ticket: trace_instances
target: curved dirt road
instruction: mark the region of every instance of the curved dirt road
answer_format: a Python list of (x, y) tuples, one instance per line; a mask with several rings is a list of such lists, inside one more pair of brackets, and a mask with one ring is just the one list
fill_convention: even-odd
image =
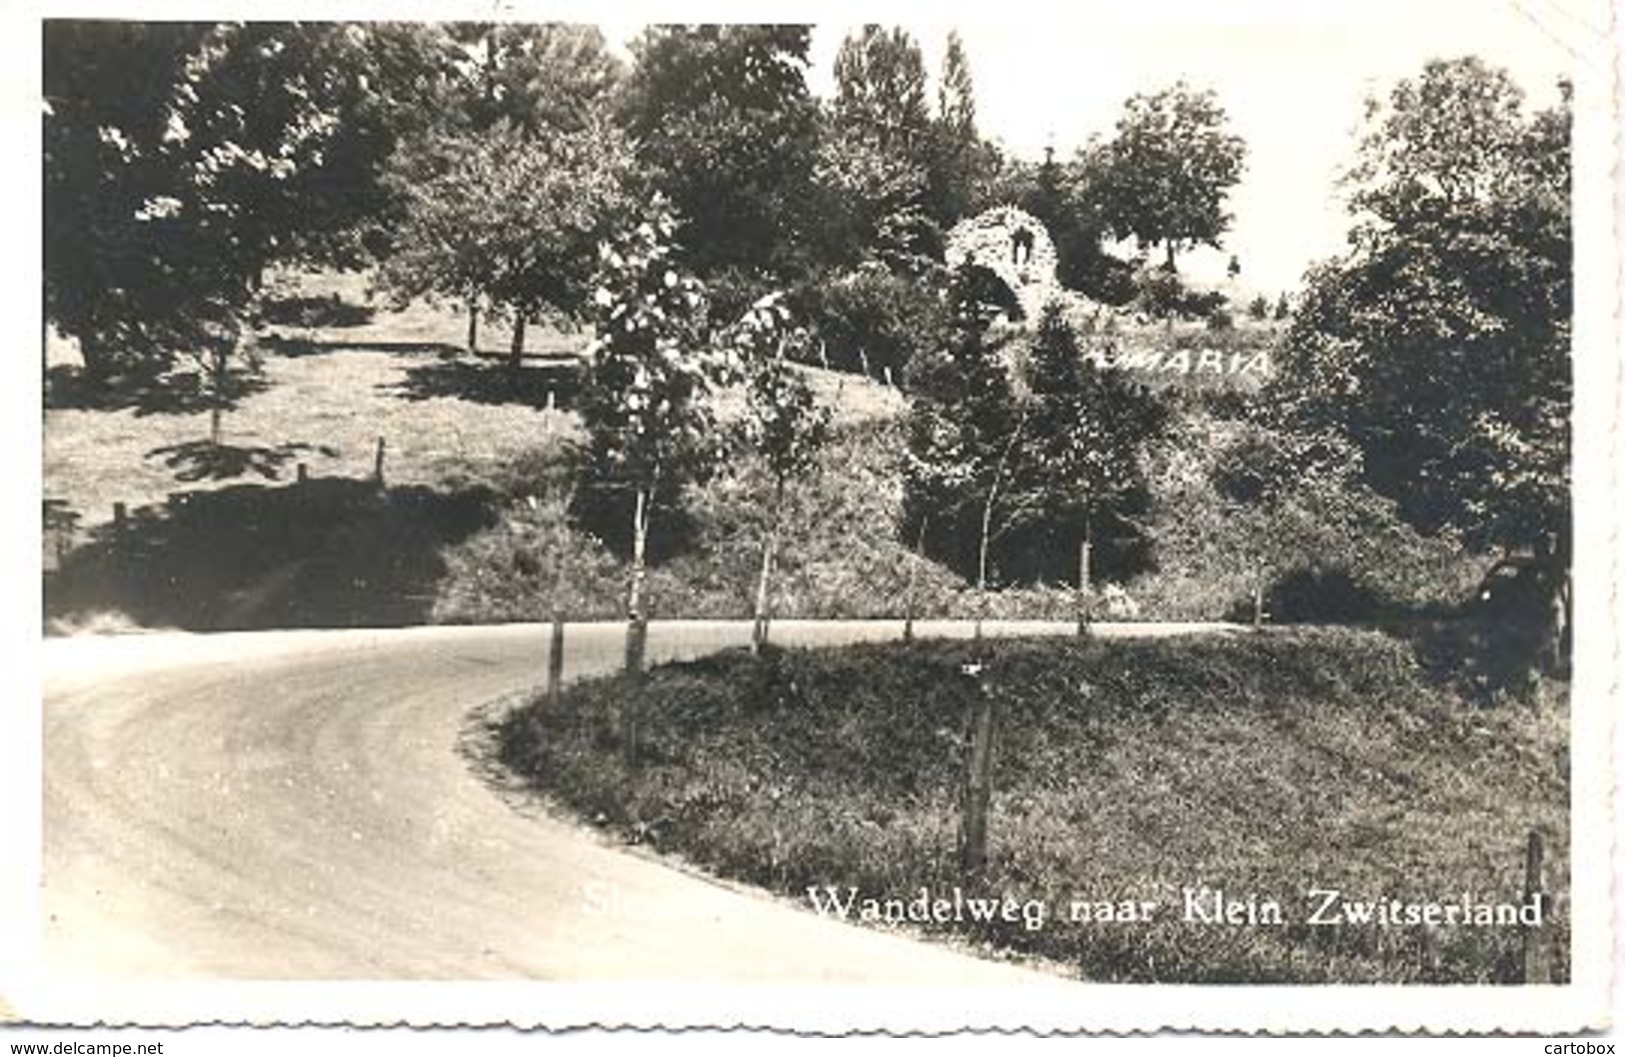
[[(676, 981), (975, 983), (1034, 978), (1022, 970), (816, 916), (787, 902), (727, 887), (610, 845), (577, 825), (525, 810), (478, 775), (457, 747), (473, 707), (533, 686), (545, 670), (546, 629), (522, 626), (192, 636), (163, 635), (47, 643), (44, 722), (43, 960), (54, 973), (147, 978), (657, 980)], [(656, 657), (690, 655), (747, 639), (748, 624), (655, 624), (650, 649)], [(620, 662), (622, 628), (583, 624), (569, 629), (569, 675), (603, 671)], [(810, 642), (893, 637), (897, 624), (776, 624), (778, 641)]]

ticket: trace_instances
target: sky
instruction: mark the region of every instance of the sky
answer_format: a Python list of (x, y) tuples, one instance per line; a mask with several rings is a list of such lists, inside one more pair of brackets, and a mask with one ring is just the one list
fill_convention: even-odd
[[(1018, 157), (1039, 161), (1049, 145), (1067, 159), (1093, 135), (1108, 136), (1126, 98), (1181, 80), (1214, 90), (1249, 149), (1247, 168), (1229, 203), (1235, 221), (1222, 252), (1182, 257), (1182, 270), (1200, 279), (1218, 279), (1232, 252), (1239, 258), (1242, 286), (1270, 294), (1295, 288), (1307, 266), (1340, 250), (1349, 222), (1338, 188), (1338, 174), (1351, 160), (1365, 98), (1419, 72), (1427, 59), (1475, 54), (1510, 71), (1535, 107), (1555, 102), (1557, 78), (1575, 73), (1574, 50), (1595, 34), (1602, 18), (1598, 5), (1578, 0), (1372, 0), (1348, 5), (1285, 0), (1086, 2), (1052, 7), (1018, 2), (971, 6), (949, 0), (928, 5), (840, 4), (817, 9), (821, 17), (848, 15), (908, 29), (921, 45), (934, 80), (949, 29), (957, 28), (965, 44), (974, 79), (980, 131)], [(831, 93), (833, 58), (843, 38), (860, 24), (855, 20), (818, 23), (814, 33), (808, 85), (820, 96)], [(638, 25), (626, 21), (603, 26), (613, 43), (632, 37)], [(909, 16), (932, 11), (931, 22)]]

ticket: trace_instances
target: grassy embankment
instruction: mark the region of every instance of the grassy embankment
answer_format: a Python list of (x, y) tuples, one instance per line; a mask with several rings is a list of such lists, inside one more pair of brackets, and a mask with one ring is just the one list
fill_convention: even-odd
[[(72, 343), (50, 339), (44, 437), (46, 610), (56, 629), (178, 626), (198, 629), (535, 619), (549, 610), (553, 582), (549, 556), (524, 550), (537, 533), (554, 527), (525, 502), (558, 442), (576, 435), (574, 361), (586, 338), (532, 327), (525, 364), (515, 373), (502, 361), (500, 328), (486, 327), (479, 358), (462, 352), (465, 321), (454, 313), (418, 303), (400, 312), (368, 300), (362, 275), (303, 276), (259, 338), (257, 373), (244, 377), (217, 446), (208, 444), (209, 411), (181, 375), (156, 388), (93, 394), (80, 386)], [(623, 587), (619, 563), (600, 542), (573, 532), (574, 618), (615, 615)], [(861, 432), (864, 422), (894, 416), (902, 403), (896, 391), (862, 379), (809, 371), (819, 398), (837, 408), (840, 428)], [(730, 551), (659, 577), (673, 606), (692, 596), (695, 615), (728, 610), (747, 595), (730, 582)], [(731, 475), (697, 498), (700, 507), (727, 510), (756, 502)], [(384, 488), (375, 487), (373, 472), (378, 438), (384, 438)], [(112, 521), (115, 502), (129, 511), (123, 537), (116, 540)], [(897, 546), (870, 565), (896, 567)], [(310, 481), (295, 483), (302, 463)], [(729, 532), (726, 513), (715, 532)]]
[[(1377, 633), (1327, 629), (1195, 640), (954, 642), (771, 653), (758, 662), (740, 652), (654, 670), (641, 693), (645, 764), (630, 775), (620, 764), (612, 717), (630, 687), (618, 677), (570, 688), (555, 712), (540, 701), (508, 715), (500, 730), (504, 761), (560, 802), (631, 840), (643, 841), (707, 870), (769, 888), (808, 906), (809, 885), (881, 898), (949, 893), (956, 881), (956, 823), (972, 686), (959, 665), (974, 656), (985, 659), (999, 714), (986, 893), (1044, 902), (1049, 916), (1035, 931), (1019, 923), (935, 926), (994, 951), (1038, 954), (1095, 981), (1511, 982), (1519, 977), (1518, 927), (1309, 926), (1310, 888), (1339, 888), (1349, 900), (1520, 900), (1525, 837), (1536, 829), (1546, 838), (1557, 909), (1545, 932), (1561, 966), (1566, 948), (1567, 723), (1565, 710), (1474, 709), (1430, 681), (1403, 644)], [(1227, 925), (1184, 920), (1183, 888), (1204, 885), (1225, 891), (1227, 899), (1278, 899), (1286, 925)], [(1152, 920), (1101, 924), (1070, 921), (1071, 901), (1157, 901)]]
[[(602, 540), (614, 526), (573, 523), (562, 533), (555, 508), (530, 503), (566, 440), (578, 436), (573, 360), (585, 337), (533, 327), (526, 363), (515, 373), (502, 361), (504, 331), (487, 325), (479, 358), (463, 353), (464, 318), (418, 303), (400, 311), (368, 300), (362, 275), (301, 276), (273, 307), (259, 344), (260, 365), (224, 416), (222, 444), (208, 445), (209, 410), (181, 383), (169, 389), (91, 395), (76, 384), (71, 348), (52, 342), (45, 422), (47, 617), (58, 629), (135, 624), (196, 629), (529, 620), (549, 616), (559, 595), (570, 619), (612, 619), (622, 613), (625, 565)], [(903, 395), (862, 377), (808, 369), (816, 393), (837, 412), (838, 435), (817, 473), (793, 485), (785, 520), (772, 606), (784, 617), (901, 617), (910, 604), (921, 617), (972, 616), (978, 607), (962, 576), (915, 556), (900, 533)], [(747, 617), (751, 609), (768, 490), (749, 458), (728, 465), (686, 495), (684, 512), (659, 512), (649, 601), (654, 617)], [(1127, 585), (1143, 619), (1223, 618), (1248, 592), (1223, 526), (1194, 548), (1165, 549), (1163, 567)], [(1267, 327), (1212, 334), (1183, 327), (1134, 329), (1118, 336), (1123, 347), (1256, 349), (1271, 339)], [(988, 616), (1070, 618), (1077, 601), (1064, 584), (995, 591)], [(1393, 570), (1406, 552), (1385, 536), (1378, 571)], [(110, 524), (114, 502), (126, 504), (130, 520), (118, 541)], [(384, 489), (371, 481), (379, 437), (385, 438)], [(727, 418), (735, 398), (723, 393), (718, 414)], [(1423, 569), (1422, 588), (1442, 579)], [(311, 480), (294, 483), (300, 463)]]

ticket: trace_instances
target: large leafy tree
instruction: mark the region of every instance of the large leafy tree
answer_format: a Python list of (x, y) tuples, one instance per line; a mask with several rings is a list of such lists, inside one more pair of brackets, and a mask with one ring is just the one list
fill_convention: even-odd
[(1528, 117), (1521, 92), (1506, 74), (1474, 59), (1430, 63), (1418, 78), (1398, 84), (1385, 107), (1376, 107), (1353, 174), (1355, 222), (1347, 255), (1314, 273), (1294, 319), (1285, 382), (1300, 391), (1296, 407), (1308, 420), (1344, 431), (1358, 445), (1373, 483), (1398, 500), (1405, 515), (1425, 528), (1456, 527), (1481, 546), (1530, 547), (1567, 528), (1572, 277), (1567, 106)]
[(48, 21), (44, 33), (45, 291), (47, 318), (78, 340), (90, 374), (104, 377), (133, 366), (163, 364), (175, 353), (227, 349), (247, 326), (266, 266), (285, 259), (351, 259), (355, 234), (381, 205), (376, 167), (444, 71), (416, 32), (404, 27), (279, 23), (211, 24)]
[(650, 27), (633, 45), (636, 63), (621, 95), (620, 114), (655, 187), (669, 199), (681, 221), (681, 237), (695, 271), (717, 288), (724, 284), (743, 288), (742, 303), (721, 305), (727, 319), (766, 288), (804, 275), (807, 265), (808, 198), (817, 136), (816, 108), (804, 80), (811, 33), (805, 25), (702, 25)]
[(515, 364), (522, 352), (526, 325), (545, 310), (566, 318), (582, 313), (597, 244), (622, 213), (622, 188), (630, 171), (629, 146), (610, 120), (611, 97), (624, 72), (595, 27), (552, 23), (454, 23), (434, 28), (439, 47), (452, 57), (432, 123), (405, 139), (384, 168), (384, 182), (392, 197), (389, 230), (379, 239), (382, 280), (398, 300), (422, 297), (460, 301), (468, 310), (468, 347), (476, 349), (481, 305), (490, 305), (513, 321), (511, 352)]
[(882, 148), (922, 163), (928, 154), (931, 123), (923, 58), (918, 43), (901, 27), (886, 28), (870, 24), (844, 40), (834, 60), (835, 93), (832, 116), (837, 124), (860, 128)]
[(1474, 58), (1432, 62), (1369, 107), (1368, 126), (1351, 173), (1354, 222), (1347, 254), (1312, 273), (1294, 320), (1281, 383), (1301, 423), (1345, 435), (1360, 452), (1370, 484), (1396, 501), (1403, 516), (1425, 530), (1453, 528), (1473, 544), (1533, 552), (1548, 561), (1559, 597), (1569, 550), (1569, 439), (1572, 273), (1568, 96), (1552, 109), (1529, 115), (1521, 91), (1506, 73)]
[(592, 124), (605, 100), (626, 75), (621, 63), (606, 47), (601, 31), (595, 26), (579, 24), (504, 22), (451, 23), (445, 30), (456, 50), (458, 78), (449, 99), (450, 119), (478, 131), (504, 124), (534, 138), (555, 131), (582, 131)]
[(570, 320), (586, 314), (599, 243), (626, 214), (625, 182), (631, 152), (615, 128), (600, 122), (536, 135), (504, 122), (483, 130), (439, 137), (422, 143), (398, 162), (396, 180), (407, 207), (380, 275), (399, 297), (436, 296), (460, 299), (472, 307), (482, 299), (505, 308), (513, 322), (510, 361), (516, 367), (523, 352), (527, 323), (546, 311)]
[(1225, 209), (1225, 199), (1242, 174), (1246, 152), (1244, 141), (1230, 130), (1227, 115), (1214, 93), (1179, 82), (1154, 93), (1133, 95), (1125, 104), (1113, 138), (1102, 146), (1103, 171), (1095, 190), (1114, 236), (1132, 236), (1143, 246), (1162, 245), (1168, 270), (1174, 270), (1179, 251), (1203, 244), (1218, 246), (1232, 219)]

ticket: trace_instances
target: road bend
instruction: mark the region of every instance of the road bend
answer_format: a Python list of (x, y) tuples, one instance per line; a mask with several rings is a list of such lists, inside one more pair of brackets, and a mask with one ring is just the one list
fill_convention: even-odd
[[(54, 640), (44, 644), (42, 958), (50, 971), (76, 977), (435, 980), (881, 982), (896, 984), (1008, 982), (1032, 978), (1027, 970), (815, 915), (799, 903), (701, 877), (622, 846), (502, 790), (461, 751), (473, 710), (536, 686), (546, 672), (547, 628), (538, 625), (195, 635), (171, 634)], [(650, 651), (655, 660), (693, 656), (749, 640), (748, 622), (676, 622), (651, 626)], [(623, 627), (586, 624), (567, 629), (567, 678), (609, 671), (622, 661)], [(780, 644), (809, 645), (895, 638), (898, 622), (779, 622), (773, 632)], [(1206, 625), (1100, 627), (1101, 635), (1183, 633)], [(990, 624), (990, 633), (1061, 631), (1066, 625)], [(965, 635), (969, 626), (920, 624), (920, 635)]]

